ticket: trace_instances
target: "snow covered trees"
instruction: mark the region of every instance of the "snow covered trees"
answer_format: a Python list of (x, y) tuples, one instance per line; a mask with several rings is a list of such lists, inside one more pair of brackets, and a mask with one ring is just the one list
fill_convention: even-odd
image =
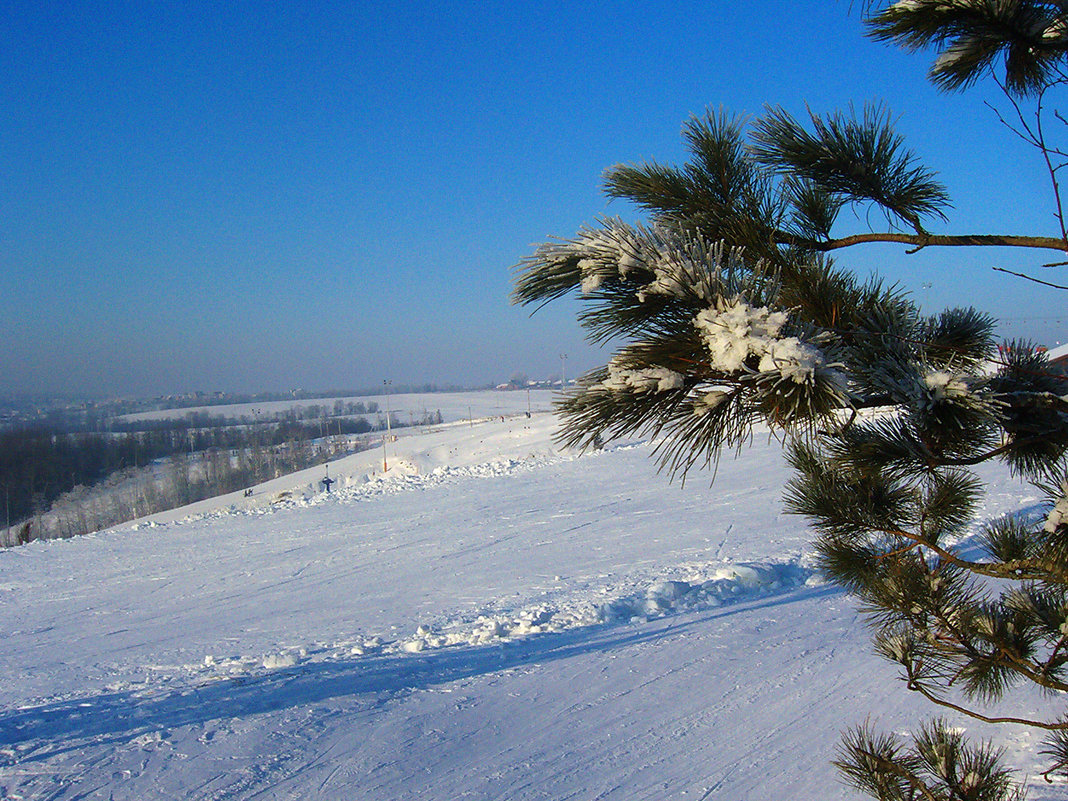
[[(582, 447), (621, 434), (654, 434), (662, 465), (674, 474), (714, 462), (723, 448), (744, 447), (756, 423), (785, 435), (796, 476), (787, 489), (786, 506), (812, 521), (826, 575), (858, 596), (869, 616), (878, 652), (899, 665), (909, 688), (938, 704), (980, 720), (1023, 724), (1046, 731), (1050, 772), (1068, 773), (1068, 716), (1059, 708), (1044, 719), (990, 713), (986, 706), (1021, 681), (1059, 694), (1068, 688), (1068, 386), (1047, 368), (1044, 357), (1019, 343), (997, 350), (991, 318), (964, 307), (926, 318), (903, 292), (839, 269), (828, 254), (871, 241), (897, 241), (914, 247), (1006, 245), (1068, 253), (1063, 221), (1060, 236), (931, 235), (926, 225), (946, 216), (948, 193), (905, 147), (882, 109), (798, 120), (778, 108), (747, 126), (723, 113), (691, 119), (683, 129), (692, 157), (683, 167), (648, 164), (612, 167), (604, 176), (608, 195), (633, 201), (651, 215), (648, 226), (605, 220), (566, 240), (548, 242), (522, 263), (513, 298), (520, 304), (541, 304), (577, 290), (584, 304), (579, 318), (593, 342), (623, 343), (606, 366), (592, 372), (561, 402), (563, 443)], [(1068, 15), (1059, 4), (957, 0), (903, 0), (873, 18), (875, 34), (908, 46), (947, 45), (934, 67), (934, 78), (950, 89), (965, 86), (1003, 55), (1009, 97), (1040, 93), (1061, 82), (1068, 37)], [(906, 749), (893, 737), (861, 729), (846, 736), (839, 767), (856, 786), (878, 799), (1004, 799), (1017, 793), (995, 750), (968, 744), (959, 732), (936, 720)], [(993, 460), (1034, 481), (1046, 498), (1038, 513), (989, 522), (973, 534), (984, 488), (973, 468)], [(835, 238), (836, 217), (849, 204), (875, 205), (896, 229)], [(1046, 157), (1060, 214), (1055, 159), (1066, 157), (1020, 114), (1020, 133)]]

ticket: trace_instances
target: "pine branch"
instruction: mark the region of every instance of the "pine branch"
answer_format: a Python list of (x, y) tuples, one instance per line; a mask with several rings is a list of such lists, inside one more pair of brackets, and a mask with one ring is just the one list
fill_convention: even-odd
[(1063, 721), (1059, 723), (1051, 723), (1039, 720), (1013, 717), (988, 716), (963, 706), (954, 703), (931, 692), (920, 681), (915, 681), (910, 677), (906, 683), (907, 689), (917, 692), (936, 705), (944, 707), (989, 724), (1007, 723), (1012, 724), (1025, 725), (1049, 731), (1063, 731), (1068, 730), (1068, 721)]
[(870, 760), (882, 770), (894, 774), (908, 783), (913, 790), (919, 792), (922, 797), (928, 801), (945, 801), (933, 793), (928, 786), (912, 773), (894, 761), (886, 759), (873, 752), (857, 748), (855, 752)]
[(1013, 247), (1051, 250), (1068, 254), (1068, 248), (1063, 238), (1042, 236), (981, 234), (945, 235), (880, 232), (858, 234), (832, 239), (809, 239), (785, 232), (779, 231), (774, 234), (775, 243), (818, 252), (828, 252), (867, 243), (894, 243), (914, 246), (912, 253), (927, 247)]
[(1050, 669), (1053, 665), (1062, 648), (1068, 643), (1068, 635), (1061, 637), (1055, 645), (1048, 658), (1042, 665), (1042, 671), (1044, 675), (1048, 675)]
[(948, 458), (936, 456), (921, 439), (918, 443), (927, 455), (927, 463), (929, 467), (955, 467), (974, 466), (982, 464), (1004, 454), (1009, 453), (1018, 448), (1047, 441), (1050, 435), (1057, 433), (1056, 431), (1048, 431), (1039, 436), (1030, 437), (1025, 439), (1014, 440), (999, 447), (968, 458)]
[[(1019, 559), (1001, 563), (990, 563), (970, 561), (961, 558), (954, 553), (931, 542), (920, 535), (900, 529), (878, 528), (869, 528), (874, 532), (907, 539), (937, 555), (946, 562), (975, 574), (995, 578), (1025, 581), (1029, 580), (1036, 581), (1055, 579), (1068, 584), (1068, 572), (1045, 564), (1035, 559)], [(866, 524), (862, 521), (851, 521), (860, 528)]]
[(1056, 284), (1032, 277), (1028, 275), (995, 266), (992, 269), (996, 271), (1003, 272), (1030, 281), (1056, 289), (1064, 290), (1068, 290), (1068, 286)]
[(1004, 82), (1009, 91), (1020, 96), (1032, 95), (1055, 79), (1065, 61), (1066, 52), (1064, 4), (1022, 0), (1018, 2), (959, 2), (955, 0), (914, 0), (908, 4), (896, 2), (868, 20), (872, 36), (880, 41), (894, 42), (905, 49), (914, 51), (933, 45), (941, 50), (928, 75), (937, 86), (950, 91), (965, 89), (990, 70), (1000, 58), (1004, 69)]

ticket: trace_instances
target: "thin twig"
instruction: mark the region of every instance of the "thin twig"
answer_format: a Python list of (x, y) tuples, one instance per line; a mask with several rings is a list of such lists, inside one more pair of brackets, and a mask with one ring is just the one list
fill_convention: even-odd
[(1058, 182), (1056, 176), (1056, 169), (1053, 165), (1050, 156), (1050, 151), (1046, 144), (1042, 123), (1042, 114), (1045, 92), (1050, 87), (1044, 86), (1038, 95), (1035, 114), (1038, 146), (1043, 157), (1049, 172), (1056, 206), (1056, 215), (1059, 222), (1063, 239), (1068, 250), (1068, 230), (1065, 225), (1065, 219)]
[(1049, 287), (1062, 290), (1068, 290), (1068, 286), (1061, 285), (1035, 278), (1025, 274), (995, 266), (991, 268), (996, 271), (1002, 272)]

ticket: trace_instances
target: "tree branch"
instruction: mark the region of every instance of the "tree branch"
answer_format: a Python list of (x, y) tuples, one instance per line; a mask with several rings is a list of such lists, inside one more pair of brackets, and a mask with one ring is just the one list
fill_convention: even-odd
[(919, 792), (928, 801), (940, 801), (939, 797), (933, 794), (928, 786), (910, 772), (896, 762), (888, 760), (868, 750), (857, 748), (856, 752), (866, 757), (876, 764), (883, 770), (897, 775), (905, 780), (914, 790)]
[(964, 458), (947, 458), (936, 456), (924, 440), (917, 440), (927, 459), (928, 467), (962, 467), (978, 465), (1018, 448), (1033, 445), (1045, 441), (1050, 437), (1059, 433), (1059, 429), (1050, 429), (1041, 434), (1019, 439), (1014, 439), (1001, 446), (976, 456)]
[(935, 704), (958, 712), (983, 722), (994, 724), (1001, 723), (1010, 723), (1030, 726), (1050, 731), (1062, 731), (1068, 729), (1068, 722), (1050, 723), (1043, 721), (1012, 717), (990, 717), (947, 700), (936, 695), (910, 676), (906, 681), (908, 689), (919, 693)]
[(1041, 580), (1056, 577), (1068, 584), (1068, 577), (1059, 571), (1055, 571), (1031, 559), (1025, 559), (993, 563), (976, 562), (962, 559), (952, 552), (928, 541), (919, 535), (899, 529), (879, 528), (871, 528), (872, 531), (903, 538), (929, 550), (944, 560), (960, 568), (976, 574), (996, 578), (1019, 580)]
[(1047, 675), (1062, 647), (1066, 644), (1068, 644), (1068, 635), (1061, 637), (1056, 644), (1047, 660), (1043, 663), (1042, 668), (1043, 674)]
[(1056, 284), (1032, 277), (1025, 274), (998, 267), (992, 267), (993, 270), (1002, 272), (1053, 288), (1064, 290), (1068, 290), (1068, 286)]
[(791, 245), (821, 252), (826, 252), (868, 243), (893, 243), (910, 245), (917, 249), (933, 246), (942, 247), (989, 247), (1000, 246), (1052, 250), (1061, 253), (1068, 252), (1064, 239), (1058, 237), (986, 234), (947, 235), (874, 232), (824, 240), (811, 239), (780, 231), (773, 234), (773, 240), (776, 244)]

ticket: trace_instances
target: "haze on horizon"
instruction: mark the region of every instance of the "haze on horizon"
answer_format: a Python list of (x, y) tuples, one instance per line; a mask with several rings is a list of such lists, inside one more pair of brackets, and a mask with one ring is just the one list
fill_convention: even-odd
[[(571, 303), (556, 304), (533, 316), (509, 305), (511, 267), (548, 236), (568, 236), (600, 215), (640, 216), (624, 203), (607, 203), (600, 191), (600, 173), (615, 162), (684, 160), (679, 131), (685, 119), (710, 107), (753, 116), (769, 103), (803, 115), (806, 103), (820, 113), (885, 100), (908, 144), (948, 187), (956, 206), (946, 232), (1049, 233), (1054, 226), (1049, 194), (1011, 192), (1013, 186), (1046, 187), (1041, 160), (1004, 129), (982, 101), (1001, 102), (984, 86), (960, 95), (940, 95), (924, 79), (928, 60), (865, 40), (858, 12), (844, 4), (783, 4), (760, 0), (738, 4), (680, 3), (653, 7), (629, 1), (609, 5), (404, 3), (389, 6), (316, 2), (285, 8), (191, 3), (8, 3), (0, 41), (0, 319), (6, 333), (0, 353), (0, 394), (57, 392), (108, 396), (210, 391), (364, 388), (382, 383), (479, 385), (503, 380), (519, 371), (538, 378), (559, 374), (561, 352), (572, 376), (608, 358), (584, 343)], [(1042, 289), (989, 269), (995, 265), (1027, 271), (1042, 259), (1009, 254), (927, 252), (905, 257), (902, 247), (879, 246), (839, 256), (839, 262), (909, 288), (930, 312), (951, 305), (974, 305), (1003, 319), (999, 334), (1052, 345), (1065, 339), (1065, 315)]]

